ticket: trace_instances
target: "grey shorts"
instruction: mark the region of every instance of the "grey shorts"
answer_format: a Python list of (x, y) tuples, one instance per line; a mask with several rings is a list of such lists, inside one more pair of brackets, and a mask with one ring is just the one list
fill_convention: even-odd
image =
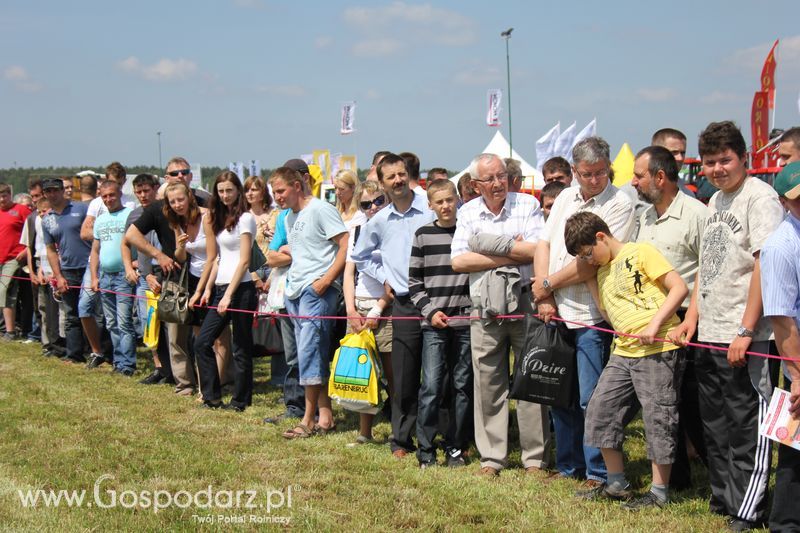
[(686, 359), (681, 349), (639, 358), (632, 358), (612, 355), (600, 378), (587, 407), (585, 421), (584, 443), (588, 446), (621, 450), (624, 439), (624, 429), (642, 407), (648, 458), (657, 464), (672, 464), (675, 460), (678, 423), (678, 401), (681, 382)]
[(11, 259), (0, 266), (0, 307), (12, 307), (16, 305), (18, 281), (12, 278), (20, 267), (20, 265), (15, 259)]

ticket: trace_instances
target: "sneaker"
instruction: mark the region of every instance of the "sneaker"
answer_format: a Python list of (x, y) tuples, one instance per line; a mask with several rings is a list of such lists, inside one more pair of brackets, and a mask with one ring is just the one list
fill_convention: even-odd
[(447, 467), (461, 467), (466, 465), (466, 462), (462, 452), (460, 449), (451, 449), (446, 451), (446, 463)]
[(759, 526), (755, 523), (735, 517), (730, 517), (728, 524), (728, 530), (735, 532), (741, 532), (750, 531), (757, 528)]
[(244, 412), (245, 408), (231, 403), (227, 403), (229, 404), (223, 404), (221, 408), (224, 410), (235, 412)]
[(161, 384), (166, 381), (166, 377), (160, 373), (159, 369), (155, 369), (150, 375), (138, 382), (144, 385), (150, 385)]
[(665, 506), (667, 502), (663, 502), (656, 497), (650, 490), (643, 497), (636, 498), (622, 504), (620, 508), (630, 511), (637, 511), (650, 508), (661, 508)]
[(5, 332), (0, 339), (0, 340), (8, 342), (12, 342), (18, 340), (19, 336), (17, 332), (16, 331), (14, 332)]
[(216, 410), (222, 408), (223, 404), (221, 402), (217, 403), (213, 403), (208, 401), (205, 401), (199, 406), (203, 409)]
[(87, 365), (86, 364), (87, 369), (93, 369), (98, 367), (103, 364), (108, 362), (104, 356), (100, 354), (92, 352), (89, 357)]
[(580, 499), (589, 500), (607, 499), (621, 501), (628, 500), (632, 495), (628, 487), (621, 489), (610, 489), (606, 483), (600, 483), (592, 488), (576, 492), (575, 496)]
[(114, 368), (112, 372), (112, 373), (125, 377), (132, 377), (134, 373), (134, 369), (120, 368)]

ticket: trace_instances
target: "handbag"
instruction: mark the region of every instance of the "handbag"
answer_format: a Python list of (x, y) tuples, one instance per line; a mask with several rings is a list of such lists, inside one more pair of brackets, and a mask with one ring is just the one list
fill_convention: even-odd
[(180, 324), (185, 325), (190, 323), (192, 319), (192, 309), (188, 307), (189, 295), (187, 281), (188, 265), (185, 265), (181, 270), (178, 280), (176, 281), (172, 279), (173, 271), (169, 272), (165, 281), (163, 282), (161, 292), (159, 296), (157, 311), (159, 320), (163, 322)]
[(253, 240), (251, 250), (249, 269), (250, 272), (256, 272), (266, 264), (267, 260), (258, 244), (254, 238)]
[(270, 284), (267, 300), (267, 306), (271, 312), (275, 312), (286, 307), (285, 302), (285, 291), (287, 282), (289, 266), (272, 268), (269, 276)]
[(146, 316), (140, 318), (145, 324), (143, 339), (144, 344), (151, 349), (155, 349), (158, 347), (160, 327), (160, 323), (157, 312), (158, 297), (150, 290), (145, 290), (146, 302)]
[(577, 395), (577, 374), (575, 348), (569, 340), (570, 332), (562, 322), (557, 325), (548, 325), (532, 315), (527, 315), (525, 319), (525, 328), (526, 332), (524, 348), (520, 354), (515, 353), (514, 370), (509, 398), (564, 408), (573, 406)]
[(376, 414), (380, 408), (380, 400), (379, 387), (381, 376), (381, 367), (377, 354), (376, 341), (371, 330), (362, 330), (361, 332), (348, 334), (340, 342), (340, 347), (336, 350), (331, 367), (331, 372), (328, 385), (328, 395), (339, 405), (348, 410), (366, 414)]
[(259, 315), (272, 313), (274, 311), (267, 305), (267, 295), (264, 293), (259, 294), (257, 313), (254, 317), (253, 324), (253, 334), (254, 356), (259, 357), (277, 355), (284, 353), (284, 347), (279, 325), (275, 317)]

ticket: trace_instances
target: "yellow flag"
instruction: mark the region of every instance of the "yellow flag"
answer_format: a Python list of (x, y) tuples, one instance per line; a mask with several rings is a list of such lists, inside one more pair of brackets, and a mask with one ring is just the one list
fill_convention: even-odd
[(614, 177), (613, 184), (618, 187), (628, 183), (632, 180), (634, 164), (634, 155), (628, 143), (624, 143), (616, 157), (611, 165), (614, 172)]
[(313, 164), (308, 166), (311, 179), (311, 191), (312, 195), (318, 198), (320, 197), (320, 188), (323, 181), (322, 172), (318, 165)]

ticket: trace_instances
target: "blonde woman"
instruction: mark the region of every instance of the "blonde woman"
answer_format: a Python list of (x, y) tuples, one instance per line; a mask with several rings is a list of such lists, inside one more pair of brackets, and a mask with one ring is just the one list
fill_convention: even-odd
[(347, 169), (343, 169), (338, 171), (333, 180), (337, 202), (336, 206), (348, 231), (366, 222), (366, 216), (360, 211), (358, 207), (361, 195), (361, 185), (357, 176), (354, 171)]

